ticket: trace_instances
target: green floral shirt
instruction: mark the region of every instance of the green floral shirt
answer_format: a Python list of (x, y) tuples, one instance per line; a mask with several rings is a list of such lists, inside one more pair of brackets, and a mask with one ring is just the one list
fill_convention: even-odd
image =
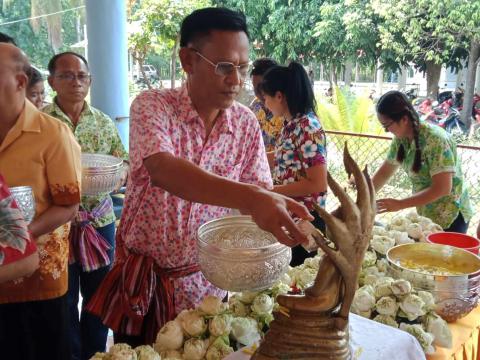
[[(412, 192), (416, 193), (431, 186), (433, 176), (440, 173), (447, 172), (453, 172), (452, 186), (452, 190), (450, 194), (426, 205), (417, 207), (418, 213), (429, 218), (444, 228), (448, 228), (458, 216), (460, 211), (467, 222), (471, 219), (473, 212), (470, 202), (468, 191), (463, 178), (461, 167), (461, 161), (457, 155), (456, 145), (452, 138), (440, 127), (423, 122), (421, 121), (419, 131), (419, 142), (422, 154), (422, 167), (418, 173), (414, 173), (411, 169), (414, 161), (415, 151), (414, 141), (410, 142), (406, 139), (393, 138), (387, 157), (388, 162), (395, 165), (401, 165), (408, 175), (412, 182)], [(400, 144), (403, 144), (405, 151), (405, 159), (401, 164), (396, 160), (397, 152)]]
[[(55, 98), (52, 103), (43, 108), (42, 111), (60, 120), (68, 125), (74, 134), (83, 152), (92, 153), (109, 154), (127, 160), (129, 155), (126, 152), (119, 136), (118, 131), (113, 122), (106, 114), (92, 107), (86, 101), (83, 109), (76, 127), (74, 125), (70, 119), (59, 107)], [(84, 209), (90, 211), (106, 198), (111, 202), (110, 194), (102, 194), (95, 196), (82, 196), (81, 204)], [(93, 225), (97, 227), (105, 226), (115, 221), (115, 216), (113, 210), (106, 215), (96, 220)]]

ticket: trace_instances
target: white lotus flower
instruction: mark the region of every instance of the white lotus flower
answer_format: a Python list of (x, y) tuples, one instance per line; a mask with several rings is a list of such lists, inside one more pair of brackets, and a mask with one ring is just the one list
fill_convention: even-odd
[(418, 296), (413, 294), (408, 294), (400, 303), (400, 309), (404, 312), (407, 317), (409, 321), (413, 321), (419, 317), (425, 315), (426, 311), (425, 310), (425, 304), (423, 300)]
[(317, 270), (319, 269), (319, 265), (321, 258), (322, 257), (316, 256), (314, 257), (305, 259), (304, 264), (306, 266), (314, 269)]
[(209, 330), (211, 335), (218, 337), (218, 336), (227, 335), (230, 333), (231, 329), (232, 316), (227, 314), (220, 314), (222, 315), (217, 315), (212, 318), (209, 323)]
[(135, 351), (137, 355), (138, 360), (161, 360), (160, 354), (155, 351), (151, 346), (146, 345), (142, 345), (135, 348)]
[(412, 289), (412, 287), (409, 281), (402, 279), (398, 279), (394, 281), (390, 284), (392, 291), (395, 296), (402, 296), (406, 295), (410, 293)]
[(382, 297), (391, 295), (393, 294), (392, 290), (390, 286), (393, 283), (394, 279), (390, 277), (382, 277), (384, 278), (380, 278), (374, 286), (375, 294), (375, 298), (378, 299)]
[(263, 314), (267, 314), (272, 312), (274, 304), (274, 300), (268, 295), (263, 293), (264, 294), (259, 294), (254, 300), (251, 307), (252, 311), (259, 315)]
[(209, 344), (209, 340), (207, 339), (204, 340), (196, 338), (191, 338), (186, 341), (184, 345), (183, 359), (188, 360), (202, 360), (206, 354)]
[(373, 226), (372, 233), (372, 235), (387, 236), (388, 234), (387, 230), (383, 227), (379, 226)]
[(423, 349), (426, 354), (431, 354), (436, 351), (432, 345), (434, 337), (433, 335), (425, 331), (420, 324), (411, 325), (405, 323), (401, 323), (399, 327), (400, 329), (409, 333), (415, 337), (419, 342)]
[(423, 300), (425, 304), (426, 310), (431, 311), (429, 310), (434, 310), (436, 306), (435, 300), (433, 296), (430, 292), (424, 291), (418, 291), (417, 295)]
[(251, 304), (256, 296), (258, 295), (258, 292), (246, 291), (244, 291), (240, 293), (240, 299), (243, 303), (247, 304)]
[(398, 324), (392, 316), (385, 315), (381, 315), (381, 314), (376, 316), (372, 319), (375, 321), (392, 327), (398, 328), (399, 325)]
[(371, 274), (367, 275), (363, 278), (363, 285), (373, 285), (378, 282), (381, 277), (382, 276)]
[(422, 236), (423, 232), (422, 228), (419, 224), (413, 223), (412, 223), (408, 225), (406, 229), (407, 232), (409, 237), (419, 240)]
[(360, 316), (365, 318), (370, 319), (372, 315), (372, 311), (371, 310), (367, 311), (360, 311), (353, 305), (352, 304), (351, 311), (354, 313)]
[(110, 348), (109, 353), (109, 360), (137, 360), (137, 355), (134, 349), (132, 349), (129, 345), (125, 344), (116, 344)]
[(383, 296), (385, 297), (382, 297), (376, 302), (375, 307), (376, 310), (379, 314), (388, 316), (395, 317), (399, 306), (396, 301), (396, 300), (391, 297), (387, 296)]
[(272, 287), (272, 295), (275, 299), (279, 294), (286, 294), (291, 290), (291, 286), (286, 284), (287, 283), (280, 282), (276, 282)]
[(362, 267), (365, 268), (373, 266), (376, 264), (377, 258), (375, 251), (367, 251), (365, 254), (362, 264)]
[(420, 216), (417, 222), (422, 228), (424, 231), (427, 230), (434, 224), (431, 219), (426, 217)]
[(355, 293), (352, 305), (353, 306), (360, 312), (365, 312), (369, 311), (374, 308), (375, 304), (375, 297), (364, 287), (358, 289)]
[(410, 210), (405, 216), (406, 218), (412, 222), (419, 222), (420, 218), (420, 217), (416, 211), (414, 210)]
[(395, 230), (390, 230), (388, 234), (389, 234), (389, 237), (393, 238), (395, 241), (395, 245), (399, 245), (412, 243), (416, 242), (413, 239), (409, 238), (408, 234), (405, 232), (403, 232)]
[(235, 297), (233, 297), (229, 299), (229, 307), (235, 316), (240, 317), (247, 317), (250, 312), (250, 307), (242, 302), (239, 298)]
[(157, 335), (154, 347), (157, 352), (160, 352), (168, 350), (176, 350), (181, 348), (183, 344), (183, 333), (181, 324), (177, 321), (169, 321), (161, 328)]
[(429, 313), (426, 317), (424, 322), (426, 330), (434, 335), (434, 344), (438, 346), (448, 348), (452, 348), (452, 334), (448, 325), (446, 321), (436, 314), (434, 313)]
[(181, 324), (184, 332), (190, 336), (194, 337), (198, 337), (204, 334), (208, 326), (206, 321), (201, 311), (196, 310), (191, 310), (182, 317)]
[(232, 328), (231, 334), (235, 340), (244, 345), (250, 346), (259, 341), (261, 337), (258, 328), (257, 323), (254, 319), (246, 317), (248, 318), (234, 318), (231, 324)]
[(137, 356), (136, 352), (132, 349), (128, 350), (123, 350), (110, 355), (109, 360), (137, 360)]
[(209, 347), (206, 353), (205, 358), (207, 360), (222, 360), (234, 351), (226, 342), (228, 339), (224, 340), (223, 337), (218, 337)]
[(221, 299), (215, 296), (209, 295), (204, 298), (199, 307), (199, 310), (206, 314), (211, 316), (219, 314), (225, 311), (227, 306), (227, 304), (223, 303)]
[(382, 236), (374, 235), (371, 241), (371, 246), (374, 250), (383, 255), (385, 255), (389, 249), (395, 246), (395, 240), (391, 238), (386, 236)]
[(312, 268), (307, 267), (297, 274), (296, 279), (296, 284), (300, 289), (304, 289), (312, 285), (316, 277), (318, 271)]
[(376, 265), (376, 266), (380, 273), (384, 273), (383, 274), (387, 272), (388, 265), (388, 261), (384, 258), (384, 259), (377, 260)]

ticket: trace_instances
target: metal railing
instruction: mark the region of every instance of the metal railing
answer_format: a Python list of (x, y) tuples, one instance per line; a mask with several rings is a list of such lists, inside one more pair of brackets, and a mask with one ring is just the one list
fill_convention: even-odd
[[(348, 190), (348, 182), (347, 175), (344, 169), (343, 160), (343, 148), (346, 141), (352, 157), (358, 162), (361, 167), (367, 166), (371, 176), (385, 160), (388, 148), (391, 141), (391, 137), (381, 136), (335, 131), (326, 131), (327, 137), (328, 167), (329, 171), (339, 183), (344, 185)], [(462, 169), (465, 181), (468, 187), (471, 203), (474, 209), (474, 215), (470, 222), (468, 233), (472, 235), (476, 235), (476, 228), (480, 219), (480, 213), (476, 213), (480, 205), (480, 147), (476, 146), (462, 145), (457, 145), (458, 156), (462, 163)], [(390, 197), (399, 199), (411, 195), (411, 183), (404, 171), (400, 170), (389, 181), (376, 196), (380, 198)], [(338, 205), (338, 201), (333, 194), (329, 194), (327, 201), (327, 208), (330, 212)], [(380, 220), (388, 218), (393, 215), (391, 214), (379, 215)]]

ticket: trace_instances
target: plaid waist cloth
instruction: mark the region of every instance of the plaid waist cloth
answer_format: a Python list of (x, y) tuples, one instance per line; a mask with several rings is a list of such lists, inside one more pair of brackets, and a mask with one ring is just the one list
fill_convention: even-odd
[(154, 343), (158, 332), (165, 323), (175, 318), (174, 288), (173, 279), (184, 277), (200, 270), (198, 264), (188, 265), (170, 269), (159, 269), (151, 257), (130, 253), (123, 263), (115, 263), (86, 307), (87, 311), (101, 318), (103, 323), (115, 332), (136, 336), (143, 335), (146, 344)]
[(96, 219), (104, 216), (113, 210), (112, 203), (106, 198), (90, 212), (80, 209), (74, 221), (72, 221), (69, 237), (69, 265), (78, 262), (85, 272), (93, 271), (105, 266), (110, 265), (110, 259), (107, 253), (112, 247), (102, 235), (97, 232), (91, 223)]

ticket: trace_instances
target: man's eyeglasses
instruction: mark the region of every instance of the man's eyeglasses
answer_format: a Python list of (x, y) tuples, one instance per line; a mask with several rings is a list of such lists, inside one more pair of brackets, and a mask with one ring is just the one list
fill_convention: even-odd
[(192, 48), (192, 49), (196, 54), (215, 68), (215, 73), (220, 76), (227, 76), (232, 74), (236, 70), (238, 71), (239, 75), (244, 80), (248, 75), (250, 67), (250, 63), (246, 63), (238, 65), (228, 62), (219, 62), (215, 64), (210, 60), (204, 56), (198, 51)]
[(55, 78), (59, 79), (61, 81), (66, 81), (71, 82), (75, 80), (77, 78), (79, 82), (84, 83), (88, 83), (91, 79), (91, 75), (89, 74), (81, 74), (83, 73), (77, 74), (70, 73), (67, 73), (63, 74), (55, 75)]

